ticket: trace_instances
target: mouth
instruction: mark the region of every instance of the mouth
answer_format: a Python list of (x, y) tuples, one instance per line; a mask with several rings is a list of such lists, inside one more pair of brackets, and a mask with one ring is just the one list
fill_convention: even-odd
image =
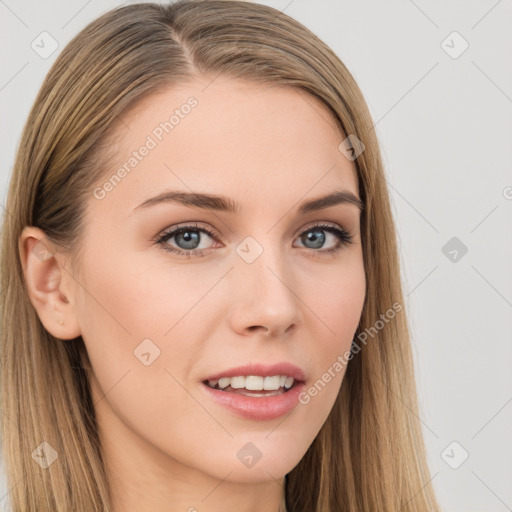
[(223, 377), (219, 379), (208, 379), (203, 381), (203, 384), (214, 390), (251, 397), (264, 397), (280, 395), (288, 392), (303, 382), (287, 375), (261, 376), (251, 375), (247, 376)]
[(232, 413), (240, 417), (254, 421), (267, 421), (279, 418), (295, 409), (299, 403), (299, 397), (305, 388), (307, 377), (305, 372), (297, 366), (288, 362), (283, 362), (270, 365), (254, 362), (247, 365), (222, 370), (215, 374), (207, 376), (200, 381), (207, 396), (217, 404), (228, 409)]

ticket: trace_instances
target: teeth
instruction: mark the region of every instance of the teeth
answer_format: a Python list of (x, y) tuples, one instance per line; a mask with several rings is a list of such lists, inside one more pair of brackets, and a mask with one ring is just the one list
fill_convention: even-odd
[(225, 388), (229, 386), (231, 382), (231, 379), (229, 378), (221, 378), (220, 380), (219, 378), (218, 384), (221, 389)]
[(245, 384), (245, 378), (243, 377), (234, 377), (230, 379), (231, 383), (231, 387), (235, 389), (239, 389), (244, 388)]
[(240, 378), (245, 380), (245, 388), (248, 390), (263, 390), (263, 384), (264, 378), (259, 376), (247, 376), (246, 378), (242, 377)]
[(225, 377), (215, 380), (207, 380), (210, 387), (215, 388), (218, 383), (219, 389), (224, 389), (230, 386), (234, 389), (239, 389), (243, 388), (254, 391), (263, 390), (276, 391), (283, 387), (287, 389), (291, 388), (294, 382), (294, 377), (282, 376), (277, 375), (264, 377), (260, 376), (247, 376)]
[(280, 385), (281, 377), (279, 376), (272, 376), (270, 377), (268, 376), (264, 378), (263, 383), (263, 389), (266, 390), (276, 390), (283, 386)]

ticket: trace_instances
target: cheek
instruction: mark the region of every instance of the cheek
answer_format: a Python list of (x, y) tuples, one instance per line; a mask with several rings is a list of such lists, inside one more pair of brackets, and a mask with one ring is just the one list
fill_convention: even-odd
[(108, 333), (113, 343), (120, 344), (129, 338), (129, 347), (146, 338), (162, 338), (180, 324), (181, 319), (188, 315), (211, 285), (211, 279), (202, 277), (199, 273), (185, 270), (179, 265), (166, 265), (162, 258), (156, 263), (142, 253), (118, 254), (111, 252), (87, 264), (83, 279), (85, 292), (81, 295), (80, 314), (83, 318), (82, 325), (92, 340), (95, 334)]
[(214, 451), (221, 462), (218, 470), (215, 466), (202, 468), (211, 472), (222, 471), (227, 467), (241, 465), (236, 456), (238, 440), (231, 446), (224, 430), (199, 404), (198, 382), (194, 390), (187, 378), (201, 354), (193, 339), (205, 337), (193, 307), (212, 284), (191, 272), (184, 272), (182, 268), (158, 265), (149, 266), (132, 253), (129, 258), (111, 256), (87, 265), (83, 280), (88, 289), (81, 296), (79, 305), (83, 339), (87, 347), (93, 370), (92, 389), (99, 425), (120, 443), (130, 444), (134, 433), (147, 444), (145, 449), (153, 447), (190, 466), (210, 464), (204, 454)]
[(331, 359), (334, 352), (349, 347), (359, 323), (365, 299), (366, 285), (365, 273), (362, 258), (351, 258), (339, 266), (339, 269), (331, 267), (316, 272), (314, 280), (310, 279), (302, 284), (304, 301), (311, 313), (310, 322), (317, 325), (317, 331), (324, 343), (324, 349), (322, 353)]
[(207, 320), (210, 311), (217, 311), (220, 306), (210, 297), (204, 297), (220, 277), (215, 273), (187, 270), (181, 265), (168, 265), (164, 258), (149, 258), (146, 254), (134, 252), (119, 255), (110, 248), (110, 253), (104, 252), (101, 258), (84, 262), (83, 287), (78, 306), (82, 334), (101, 393), (106, 393), (115, 386), (119, 393), (128, 392), (117, 400), (121, 409), (132, 408), (143, 418), (159, 416), (161, 411), (173, 411), (194, 407), (193, 402), (186, 400), (179, 383), (186, 384), (187, 379), (204, 355), (203, 341), (212, 336), (213, 322)]
[[(78, 311), (82, 334), (97, 379), (103, 392), (107, 392), (122, 379), (129, 381), (130, 395), (126, 398), (143, 406), (149, 403), (144, 397), (145, 389), (156, 389), (158, 379), (171, 380), (162, 368), (172, 368), (168, 359), (183, 359), (182, 374), (187, 371), (186, 348), (183, 343), (175, 344), (170, 355), (169, 344), (173, 334), (181, 328), (180, 320), (186, 313), (188, 300), (183, 296), (183, 284), (179, 282), (179, 271), (149, 268), (146, 260), (134, 253), (124, 255), (104, 252), (101, 258), (84, 264), (83, 288), (78, 305)], [(164, 390), (162, 397), (167, 396)]]
[(366, 280), (362, 259), (355, 258), (350, 261), (337, 272), (332, 269), (327, 269), (326, 273), (318, 276), (318, 285), (315, 293), (304, 293), (305, 303), (311, 308), (309, 323), (317, 327), (310, 330), (315, 340), (315, 350), (311, 352), (311, 346), (305, 348), (309, 352), (304, 355), (310, 359), (314, 358), (316, 371), (309, 386), (305, 391), (301, 401), (305, 405), (318, 408), (316, 412), (320, 414), (325, 419), (330, 411), (338, 394), (349, 362), (347, 358), (360, 320), (365, 298), (366, 286)]

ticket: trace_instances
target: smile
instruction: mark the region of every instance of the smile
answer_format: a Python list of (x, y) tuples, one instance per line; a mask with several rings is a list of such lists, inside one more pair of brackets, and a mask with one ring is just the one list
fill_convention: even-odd
[(271, 396), (283, 393), (292, 388), (295, 382), (294, 378), (286, 375), (264, 376), (249, 375), (245, 376), (223, 377), (219, 379), (204, 381), (210, 388), (232, 393), (241, 394), (247, 396)]

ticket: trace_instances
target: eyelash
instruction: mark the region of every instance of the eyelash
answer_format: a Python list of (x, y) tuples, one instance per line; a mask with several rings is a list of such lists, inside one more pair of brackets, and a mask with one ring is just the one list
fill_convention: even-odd
[[(205, 249), (196, 249), (187, 251), (170, 246), (166, 241), (175, 235), (187, 231), (197, 231), (206, 233), (210, 237), (215, 239), (216, 234), (208, 229), (201, 227), (197, 223), (175, 227), (167, 230), (157, 236), (153, 241), (162, 246), (163, 249), (172, 253), (176, 254), (181, 257), (189, 258), (193, 256), (201, 257), (205, 256)], [(301, 234), (316, 230), (323, 230), (333, 234), (339, 239), (338, 243), (335, 247), (328, 249), (311, 250), (322, 255), (336, 253), (348, 245), (353, 243), (353, 237), (351, 233), (345, 229), (341, 229), (332, 224), (321, 222), (309, 227), (304, 231)]]

